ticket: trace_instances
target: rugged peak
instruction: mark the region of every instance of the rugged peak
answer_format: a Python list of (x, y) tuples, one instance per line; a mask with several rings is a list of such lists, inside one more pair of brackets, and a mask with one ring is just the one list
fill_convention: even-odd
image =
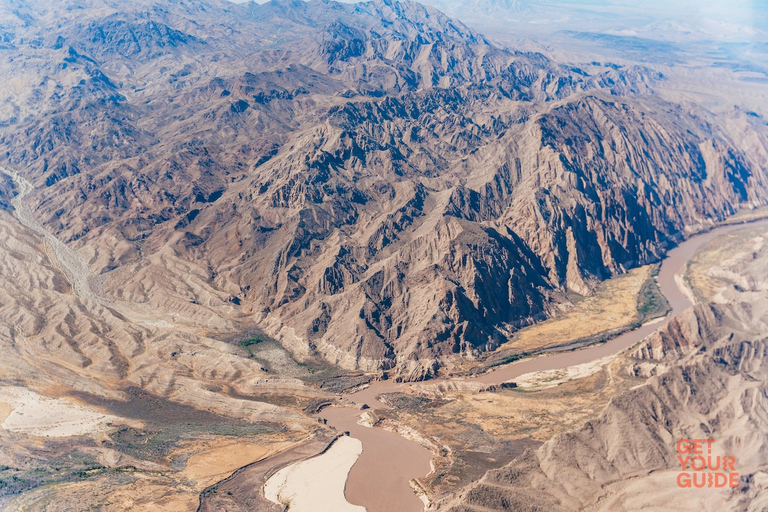
[(448, 17), (437, 9), (409, 0), (374, 0), (357, 4), (354, 9), (358, 12), (366, 12), (382, 20), (392, 22), (399, 22), (410, 28), (417, 28), (422, 31), (426, 30), (433, 34), (442, 34), (445, 39), (460, 39), (473, 44), (478, 42), (487, 43), (484, 38), (467, 27), (459, 21)]

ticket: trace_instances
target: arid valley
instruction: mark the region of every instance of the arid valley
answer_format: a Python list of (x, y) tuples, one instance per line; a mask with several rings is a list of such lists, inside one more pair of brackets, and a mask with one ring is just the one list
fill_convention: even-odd
[[(223, 0), (0, 0), (0, 266), (0, 510), (389, 512), (588, 511), (765, 511), (768, 502), (768, 8), (740, 0), (726, 13), (715, 0), (695, 4), (679, 0), (644, 10), (621, 0), (580, 4), (564, 0), (441, 2), (294, 0), (235, 3)], [(709, 466), (695, 466), (700, 447), (708, 448)]]

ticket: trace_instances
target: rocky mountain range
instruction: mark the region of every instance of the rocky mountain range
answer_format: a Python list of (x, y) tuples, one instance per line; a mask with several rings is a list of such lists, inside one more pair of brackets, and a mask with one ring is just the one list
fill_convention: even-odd
[[(28, 198), (37, 219), (86, 259), (100, 289), (113, 300), (139, 302), (220, 335), (259, 326), (298, 357), (318, 355), (346, 369), (385, 370), (410, 379), (430, 376), (455, 358), (477, 356), (500, 345), (515, 329), (554, 314), (571, 293), (588, 295), (597, 281), (658, 259), (673, 243), (740, 210), (768, 202), (768, 125), (762, 117), (738, 109), (718, 117), (692, 104), (671, 104), (653, 93), (665, 76), (648, 68), (597, 63), (584, 69), (558, 64), (540, 54), (502, 50), (460, 22), (418, 3), (387, 0), (348, 4), (322, 0), (235, 4), (214, 0), (137, 1), (73, 0), (52, 4), (40, 0), (0, 1), (3, 100), (0, 109), (0, 163), (17, 170), (36, 186)], [(14, 194), (11, 181), (0, 183), (1, 206)]]

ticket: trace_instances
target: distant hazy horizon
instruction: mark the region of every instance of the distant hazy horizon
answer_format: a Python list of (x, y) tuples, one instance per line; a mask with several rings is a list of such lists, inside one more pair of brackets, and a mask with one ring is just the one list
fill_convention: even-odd
[[(640, 2), (635, 0), (422, 0), (414, 1), (435, 7), (449, 15), (464, 20), (475, 20), (486, 18), (490, 24), (511, 21), (541, 22), (545, 20), (556, 25), (568, 21), (571, 15), (578, 15), (578, 21), (588, 21), (593, 18), (605, 22), (614, 19), (618, 22), (639, 22), (666, 21), (683, 22), (691, 28), (706, 27), (709, 36), (721, 31), (727, 39), (727, 33), (753, 38), (755, 34), (743, 34), (741, 29), (748, 28), (750, 32), (757, 32), (763, 35), (768, 34), (768, 3), (758, 0), (732, 0), (727, 2), (720, 0), (651, 0)], [(229, 0), (235, 3), (246, 3), (253, 0)], [(347, 3), (355, 3), (355, 0), (338, 0)], [(539, 15), (542, 20), (533, 19)], [(257, 4), (267, 2), (258, 0)]]

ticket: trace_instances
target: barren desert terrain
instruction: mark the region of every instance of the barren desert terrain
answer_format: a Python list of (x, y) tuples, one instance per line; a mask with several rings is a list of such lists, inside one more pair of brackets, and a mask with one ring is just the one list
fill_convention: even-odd
[[(264, 3), (217, 0), (0, 0), (0, 434), (0, 510), (347, 511), (385, 512), (526, 510), (569, 511), (709, 510), (760, 511), (767, 507), (766, 330), (768, 323), (768, 10), (758, 1), (663, 1), (477, 0), (268, 1)], [(718, 455), (735, 457), (739, 486), (726, 489), (685, 489), (678, 486), (677, 439), (714, 438)]]

